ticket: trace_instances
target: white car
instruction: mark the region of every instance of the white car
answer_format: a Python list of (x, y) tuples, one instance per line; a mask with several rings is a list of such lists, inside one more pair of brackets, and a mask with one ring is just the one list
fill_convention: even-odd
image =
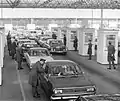
[(54, 60), (51, 55), (49, 51), (47, 50), (49, 49), (38, 47), (33, 47), (35, 48), (31, 48), (27, 51), (29, 52), (24, 53), (24, 55), (26, 59), (27, 64), (31, 69), (32, 67), (33, 63), (34, 64), (42, 58), (46, 59), (46, 61), (50, 61)]
[(35, 43), (35, 40), (25, 39), (21, 39), (17, 41), (21, 44), (26, 43)]

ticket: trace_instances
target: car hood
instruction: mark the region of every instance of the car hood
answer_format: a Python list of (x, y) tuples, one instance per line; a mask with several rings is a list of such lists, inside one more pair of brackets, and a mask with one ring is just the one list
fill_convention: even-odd
[(76, 77), (71, 77), (73, 78), (69, 77), (62, 78), (60, 77), (55, 77), (57, 78), (53, 77), (50, 77), (49, 80), (52, 84), (53, 86), (53, 88), (57, 88), (68, 87), (78, 87), (89, 86), (93, 86), (94, 84), (86, 78), (83, 76), (80, 76)]
[(34, 57), (36, 56), (31, 56), (30, 59), (31, 64), (33, 64), (40, 60), (40, 58), (46, 59), (48, 61), (52, 61), (54, 59), (50, 56), (40, 56)]

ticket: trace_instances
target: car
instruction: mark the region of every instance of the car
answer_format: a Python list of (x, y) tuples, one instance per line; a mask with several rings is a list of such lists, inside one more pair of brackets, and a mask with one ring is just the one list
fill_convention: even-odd
[[(73, 101), (120, 101), (120, 94), (97, 94), (98, 95), (80, 96), (76, 100), (73, 100)], [(72, 101), (72, 100), (71, 100)]]
[(42, 42), (47, 43), (47, 40), (52, 39), (52, 37), (48, 36), (44, 37), (42, 37), (41, 40)]
[(41, 46), (36, 43), (37, 42), (33, 43), (30, 43), (32, 42), (28, 43), (23, 43), (24, 50), (25, 49), (37, 47), (39, 47)]
[(42, 58), (46, 59), (47, 62), (49, 60), (50, 61), (54, 60), (53, 59), (49, 51), (47, 50), (49, 49), (39, 47), (35, 47), (33, 48), (29, 48), (29, 49), (25, 54), (24, 52), (24, 56), (26, 59), (27, 64), (30, 68), (31, 69), (33, 64), (35, 64), (38, 60), (39, 62), (40, 58)]
[(91, 80), (87, 78), (86, 77), (82, 71), (81, 67), (76, 63), (70, 60), (54, 60), (52, 61), (47, 61), (45, 64), (45, 72), (43, 76), (41, 78), (45, 81), (41, 81), (41, 87), (44, 91), (47, 97), (51, 100), (57, 100), (66, 99), (68, 100), (78, 98), (79, 95), (89, 95), (96, 94), (96, 88), (95, 84), (93, 84)]
[(67, 48), (64, 44), (62, 40), (58, 39), (49, 39), (47, 43), (49, 44), (51, 48), (50, 52), (53, 53), (63, 53), (65, 56), (67, 52)]
[(35, 43), (35, 40), (23, 39), (19, 39), (18, 42), (22, 45), (24, 43)]

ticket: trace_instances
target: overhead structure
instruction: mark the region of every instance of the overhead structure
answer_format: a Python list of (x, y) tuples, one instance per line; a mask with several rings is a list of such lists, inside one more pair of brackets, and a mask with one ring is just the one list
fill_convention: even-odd
[(120, 0), (0, 0), (1, 1), (0, 4), (0, 8), (67, 8), (82, 9), (102, 9), (100, 8), (107, 9), (120, 9)]

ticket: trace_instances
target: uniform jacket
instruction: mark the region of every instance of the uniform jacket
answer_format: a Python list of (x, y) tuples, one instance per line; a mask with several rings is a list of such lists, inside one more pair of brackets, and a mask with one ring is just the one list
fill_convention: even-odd
[(11, 51), (14, 55), (16, 53), (16, 49), (17, 45), (15, 41), (14, 41), (11, 46), (12, 48), (11, 47)]
[(23, 55), (21, 46), (20, 48), (17, 48), (16, 51), (16, 61), (18, 62), (22, 61), (22, 57)]
[(78, 43), (78, 39), (76, 38), (75, 37), (73, 47), (77, 47)]
[(89, 43), (88, 46), (88, 54), (92, 54), (92, 43)]
[(41, 74), (44, 73), (44, 68), (43, 70), (42, 66), (39, 61), (37, 62), (33, 65), (33, 66), (29, 76), (29, 84), (33, 86), (37, 86), (38, 80), (37, 82), (38, 78), (41, 82), (42, 81)]
[(115, 56), (114, 58), (115, 51), (115, 47), (113, 45), (109, 45), (108, 48), (108, 61), (113, 60), (114, 60)]

